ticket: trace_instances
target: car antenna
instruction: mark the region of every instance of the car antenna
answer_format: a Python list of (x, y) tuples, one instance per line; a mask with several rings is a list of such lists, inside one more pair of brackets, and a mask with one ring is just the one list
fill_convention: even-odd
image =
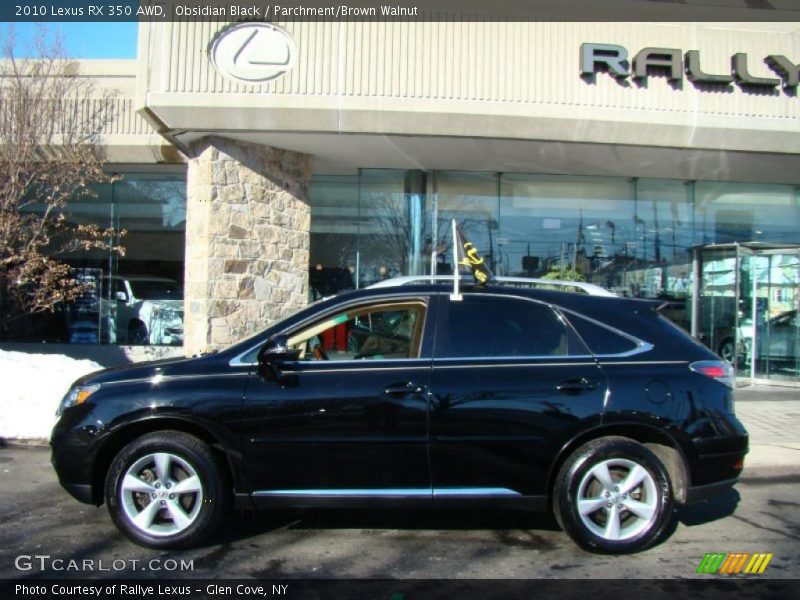
[(453, 291), (450, 296), (450, 301), (459, 301), (463, 300), (463, 296), (460, 294), (459, 283), (460, 276), (459, 269), (460, 265), (459, 258), (459, 241), (456, 221), (454, 217), (451, 221), (452, 231), (452, 243), (454, 268), (453, 275)]

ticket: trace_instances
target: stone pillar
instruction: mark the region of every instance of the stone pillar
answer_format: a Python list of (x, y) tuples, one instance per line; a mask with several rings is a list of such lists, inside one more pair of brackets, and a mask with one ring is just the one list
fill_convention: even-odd
[(187, 196), (185, 286), (185, 335), (184, 348), (187, 355), (222, 348), (264, 328), (277, 319), (306, 305), (308, 297), (308, 279), (310, 212), (308, 201), (310, 157), (304, 154), (216, 137), (209, 137), (194, 143), (188, 169)]

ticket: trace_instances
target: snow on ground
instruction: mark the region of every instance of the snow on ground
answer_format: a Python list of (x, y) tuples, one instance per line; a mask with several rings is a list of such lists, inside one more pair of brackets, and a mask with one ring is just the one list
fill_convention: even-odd
[(71, 383), (83, 375), (101, 369), (102, 366), (90, 360), (78, 360), (62, 355), (35, 354), (5, 351), (0, 350), (0, 437), (9, 439), (40, 438), (48, 438), (55, 420), (55, 411)]

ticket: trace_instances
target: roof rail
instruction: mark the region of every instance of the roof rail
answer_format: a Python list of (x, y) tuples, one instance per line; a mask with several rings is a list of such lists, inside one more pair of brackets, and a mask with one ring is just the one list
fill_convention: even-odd
[[(593, 296), (617, 297), (617, 295), (602, 287), (592, 283), (534, 278), (495, 276), (490, 283), (521, 287), (558, 287), (569, 288)], [(384, 280), (367, 287), (370, 288), (377, 288), (396, 287), (413, 284), (438, 283), (453, 282), (453, 275), (419, 275), (417, 276), (403, 276)], [(460, 279), (472, 279), (466, 277)]]

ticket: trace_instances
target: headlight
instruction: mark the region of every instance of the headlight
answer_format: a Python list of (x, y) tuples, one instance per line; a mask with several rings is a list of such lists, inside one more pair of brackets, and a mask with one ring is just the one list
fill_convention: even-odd
[(82, 404), (94, 393), (100, 388), (100, 384), (84, 386), (72, 387), (62, 400), (57, 410), (56, 415), (60, 415), (65, 409)]

